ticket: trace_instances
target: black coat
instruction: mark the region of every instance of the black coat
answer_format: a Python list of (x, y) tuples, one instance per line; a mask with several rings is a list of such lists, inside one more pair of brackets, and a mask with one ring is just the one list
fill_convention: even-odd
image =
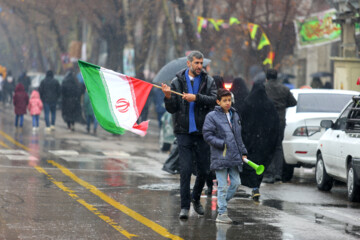
[[(196, 126), (198, 130), (198, 134), (201, 134), (202, 129), (206, 114), (213, 109), (216, 103), (216, 86), (214, 81), (212, 77), (205, 72), (200, 72), (201, 80), (199, 90), (196, 95), (195, 108), (194, 110)], [(173, 115), (174, 127), (174, 134), (185, 133), (189, 133), (189, 103), (180, 96), (172, 93), (170, 99), (164, 98), (165, 106), (166, 110)], [(187, 83), (185, 76), (185, 69), (178, 73), (171, 83), (171, 90), (181, 93), (188, 93)]]
[(41, 81), (39, 89), (40, 97), (44, 104), (45, 103), (56, 103), (60, 97), (61, 91), (59, 82), (52, 77), (51, 76), (47, 76), (46, 78)]
[[(265, 165), (265, 171), (270, 164), (276, 145), (279, 133), (279, 118), (273, 102), (268, 97), (266, 93), (264, 84), (256, 81), (249, 95), (245, 100), (242, 112), (241, 111), (242, 120), (241, 118), (242, 128), (242, 138), (248, 152), (248, 159), (259, 165)], [(259, 187), (262, 180), (263, 175), (256, 175), (255, 170), (244, 163), (242, 174), (241, 172), (241, 181), (243, 185), (250, 187)]]
[(298, 103), (290, 91), (290, 89), (283, 84), (281, 83), (277, 80), (268, 80), (265, 84), (265, 86), (266, 92), (268, 96), (273, 102), (278, 113), (280, 120), (284, 125), (286, 120), (285, 118), (286, 110), (286, 108), (294, 106)]
[(239, 77), (234, 79), (232, 84), (231, 91), (234, 95), (234, 102), (233, 107), (239, 112), (241, 112), (243, 107), (245, 98), (248, 96), (249, 92), (249, 90), (245, 82), (242, 78)]
[(77, 121), (81, 122), (82, 120), (82, 112), (80, 103), (81, 95), (81, 87), (74, 75), (72, 73), (68, 73), (63, 82), (61, 87), (62, 101), (62, 116), (65, 122), (73, 121)]

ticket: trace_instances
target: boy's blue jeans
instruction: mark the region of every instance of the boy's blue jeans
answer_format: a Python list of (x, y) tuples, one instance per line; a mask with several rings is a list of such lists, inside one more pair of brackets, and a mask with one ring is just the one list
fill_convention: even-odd
[[(239, 174), (238, 167), (231, 167), (233, 168), (228, 168), (220, 170), (215, 171), (218, 184), (217, 195), (218, 212), (219, 214), (223, 214), (227, 212), (227, 203), (234, 195), (241, 182)], [(229, 187), (227, 185), (227, 177), (229, 174), (230, 181), (231, 183)]]

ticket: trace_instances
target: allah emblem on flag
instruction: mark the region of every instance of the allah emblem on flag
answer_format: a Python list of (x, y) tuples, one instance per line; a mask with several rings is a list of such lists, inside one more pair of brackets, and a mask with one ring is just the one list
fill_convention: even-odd
[(130, 105), (129, 100), (128, 102), (125, 98), (122, 98), (118, 99), (115, 106), (117, 110), (121, 113), (125, 113), (126, 112), (129, 110)]

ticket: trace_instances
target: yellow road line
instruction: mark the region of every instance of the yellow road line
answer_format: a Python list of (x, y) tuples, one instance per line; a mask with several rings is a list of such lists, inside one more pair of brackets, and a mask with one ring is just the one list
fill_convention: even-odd
[[(61, 182), (55, 180), (51, 175), (46, 172), (46, 170), (39, 166), (34, 166), (34, 167), (37, 171), (46, 175), (49, 180), (75, 200), (81, 204), (89, 210), (111, 226), (130, 240), (133, 237), (138, 237), (137, 235), (129, 233), (124, 229), (117, 223), (109, 217), (103, 214), (92, 205), (88, 203), (84, 200), (79, 197), (75, 192), (67, 187)], [(2, 131), (0, 129), (0, 134), (3, 136), (9, 141), (17, 146), (26, 150), (27, 152), (31, 149), (18, 142)], [(1, 141), (0, 140), (0, 145), (1, 145), (7, 148), (11, 149), (10, 147)]]
[(11, 147), (7, 145), (7, 144), (2, 141), (0, 141), (0, 145), (8, 149), (11, 149)]
[[(150, 220), (134, 211), (126, 206), (121, 204), (99, 190), (94, 186), (79, 178), (69, 170), (61, 165), (52, 160), (48, 160), (53, 166), (57, 167), (66, 175), (79, 184), (84, 187), (104, 201), (143, 224), (159, 234), (167, 238), (175, 240), (184, 240), (180, 237), (169, 233), (167, 229)], [(28, 151), (31, 149), (18, 142), (2, 131), (0, 129), (0, 134), (4, 136), (7, 140), (11, 142), (17, 146), (22, 148)], [(41, 167), (36, 166), (36, 170), (37, 168), (38, 172)], [(45, 174), (46, 170), (40, 171)], [(82, 202), (77, 201), (80, 203)]]
[(178, 236), (172, 234), (168, 232), (168, 230), (154, 222), (134, 211), (126, 206), (121, 204), (92, 185), (83, 180), (78, 177), (68, 169), (63, 166), (52, 160), (48, 160), (48, 164), (49, 163), (61, 170), (63, 174), (71, 178), (71, 179), (79, 184), (107, 203), (121, 211), (136, 220), (140, 222), (154, 231), (163, 236), (167, 238), (177, 240), (181, 240), (182, 238)]
[(18, 142), (11, 137), (7, 134), (4, 132), (0, 130), (0, 134), (4, 136), (4, 138), (5, 138), (10, 142), (17, 146), (22, 148), (27, 151), (31, 151), (29, 150), (31, 149), (22, 144)]
[(103, 214), (95, 207), (91, 204), (88, 203), (77, 195), (74, 190), (72, 190), (64, 185), (63, 182), (57, 181), (49, 174), (46, 171), (46, 170), (39, 166), (35, 166), (36, 170), (41, 173), (47, 176), (47, 178), (59, 188), (68, 194), (68, 195), (81, 204), (94, 214), (107, 223), (130, 240), (133, 237), (138, 237), (137, 235), (129, 233), (117, 223), (109, 217)]

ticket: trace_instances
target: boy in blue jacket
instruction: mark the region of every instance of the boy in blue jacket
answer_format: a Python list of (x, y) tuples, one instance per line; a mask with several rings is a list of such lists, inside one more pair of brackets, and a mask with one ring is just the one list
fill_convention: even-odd
[[(204, 140), (211, 146), (211, 162), (210, 169), (215, 171), (218, 184), (217, 196), (218, 214), (215, 222), (226, 223), (232, 223), (232, 220), (228, 217), (227, 210), (227, 203), (234, 195), (241, 182), (239, 174), (242, 170), (243, 159), (246, 158), (247, 152), (242, 140), (240, 119), (235, 109), (231, 107), (231, 92), (225, 89), (218, 89), (217, 96), (217, 104), (220, 106), (216, 106), (214, 110), (207, 115), (203, 127), (203, 134)], [(230, 179), (231, 183), (227, 190), (227, 182), (228, 174)]]

